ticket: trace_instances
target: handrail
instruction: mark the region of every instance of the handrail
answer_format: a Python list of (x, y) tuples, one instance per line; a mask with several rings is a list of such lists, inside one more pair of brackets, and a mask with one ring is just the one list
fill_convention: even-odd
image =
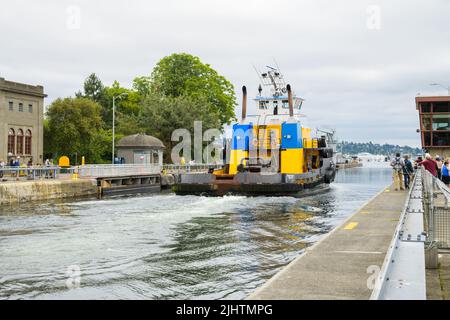
[(184, 165), (170, 164), (167, 164), (163, 165), (163, 170), (170, 172), (185, 172), (190, 173), (188, 172), (205, 171), (211, 169), (219, 169), (223, 167), (223, 165), (221, 164), (190, 164)]

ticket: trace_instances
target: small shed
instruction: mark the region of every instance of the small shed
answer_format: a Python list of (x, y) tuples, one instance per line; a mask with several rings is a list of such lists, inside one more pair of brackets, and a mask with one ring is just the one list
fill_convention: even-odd
[(133, 135), (127, 136), (118, 141), (117, 146), (117, 158), (123, 158), (125, 164), (157, 164), (162, 165), (163, 161), (163, 151), (165, 148), (164, 144), (158, 139), (152, 136), (147, 135), (143, 134), (137, 134)]

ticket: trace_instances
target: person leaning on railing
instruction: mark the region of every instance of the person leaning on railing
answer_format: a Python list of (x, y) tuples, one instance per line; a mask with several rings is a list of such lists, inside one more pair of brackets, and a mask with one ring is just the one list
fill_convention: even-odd
[(435, 177), (439, 176), (438, 175), (437, 172), (438, 168), (437, 163), (431, 156), (431, 155), (427, 153), (425, 156), (426, 160), (422, 161), (418, 163), (418, 166), (422, 166), (428, 171)]

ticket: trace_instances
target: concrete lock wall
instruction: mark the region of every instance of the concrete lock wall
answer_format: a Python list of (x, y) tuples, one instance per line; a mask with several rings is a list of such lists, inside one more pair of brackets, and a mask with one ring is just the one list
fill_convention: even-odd
[(38, 181), (22, 182), (18, 183), (14, 182), (4, 183), (0, 183), (0, 205), (4, 205), (32, 201), (36, 201), (53, 199), (72, 198), (97, 195), (97, 188), (94, 180), (72, 180), (62, 181), (57, 180), (53, 181)]

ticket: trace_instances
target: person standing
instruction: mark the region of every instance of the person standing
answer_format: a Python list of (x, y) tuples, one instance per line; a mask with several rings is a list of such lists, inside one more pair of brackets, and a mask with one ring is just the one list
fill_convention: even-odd
[(437, 177), (437, 164), (435, 160), (433, 159), (432, 159), (431, 155), (427, 153), (426, 155), (425, 153), (425, 160), (419, 163), (419, 164), (417, 165), (422, 166), (435, 177)]
[(449, 167), (450, 159), (446, 158), (444, 162), (442, 168), (442, 179), (443, 183), (447, 185), (448, 187), (450, 184), (450, 176)]
[(6, 166), (6, 163), (2, 160), (4, 159), (0, 160), (0, 179), (4, 177), (3, 176), (4, 174), (2, 169)]
[(404, 162), (402, 158), (401, 157), (400, 153), (397, 153), (395, 158), (391, 161), (391, 166), (393, 169), (393, 179), (394, 187), (395, 191), (404, 190), (405, 190), (404, 186), (403, 185), (403, 172)]
[(404, 180), (404, 184), (406, 189), (408, 189), (410, 188), (410, 184), (411, 178), (414, 172), (414, 169), (412, 163), (409, 159), (409, 156), (405, 154), (404, 159), (403, 174)]
[(437, 166), (437, 176), (441, 181), (442, 179), (442, 170), (443, 162), (440, 157), (439, 155), (436, 155), (435, 159)]
[(417, 158), (414, 163), (414, 169), (417, 170), (419, 165), (423, 160), (424, 159), (420, 156), (418, 157)]

